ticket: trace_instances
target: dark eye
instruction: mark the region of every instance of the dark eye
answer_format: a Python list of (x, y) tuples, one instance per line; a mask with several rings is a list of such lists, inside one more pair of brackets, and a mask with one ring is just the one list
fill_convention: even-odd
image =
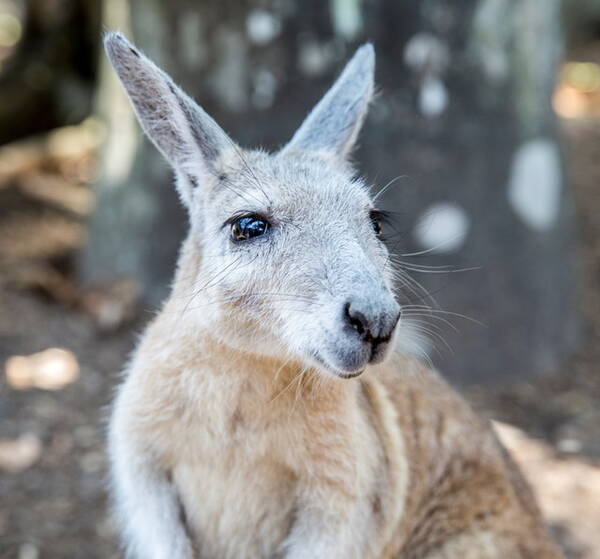
[(375, 233), (378, 238), (381, 238), (382, 234), (381, 216), (380, 216), (379, 212), (375, 211), (371, 211), (370, 214), (370, 218), (372, 225), (373, 229)]
[(269, 229), (269, 222), (258, 216), (245, 216), (236, 219), (231, 225), (231, 230), (232, 240), (237, 241), (242, 241), (263, 235)]

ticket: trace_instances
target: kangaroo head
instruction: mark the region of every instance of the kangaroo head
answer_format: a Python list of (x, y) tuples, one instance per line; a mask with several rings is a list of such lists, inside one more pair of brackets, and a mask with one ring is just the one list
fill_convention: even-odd
[(189, 212), (191, 225), (189, 242), (198, 255), (196, 268), (179, 270), (189, 278), (188, 313), (193, 314), (199, 327), (207, 328), (224, 343), (252, 352), (295, 361), (345, 379), (359, 375), (368, 364), (383, 361), (392, 342), (401, 309), (393, 297), (388, 253), (381, 239), (380, 214), (374, 206), (366, 184), (356, 177), (346, 159), (358, 134), (373, 92), (374, 53), (370, 44), (360, 48), (331, 89), (315, 107), (287, 145), (275, 154), (240, 149), (208, 114), (174, 84), (171, 79), (119, 34), (108, 34), (105, 43), (107, 53), (128, 94), (143, 129), (174, 168), (178, 193)]

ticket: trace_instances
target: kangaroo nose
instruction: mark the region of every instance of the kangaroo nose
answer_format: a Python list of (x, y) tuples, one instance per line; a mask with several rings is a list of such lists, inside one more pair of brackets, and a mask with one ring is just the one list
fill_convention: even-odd
[(399, 307), (394, 301), (394, 308), (379, 312), (367, 308), (367, 305), (352, 301), (347, 301), (344, 306), (344, 318), (347, 326), (351, 329), (357, 332), (361, 339), (375, 347), (380, 344), (389, 341), (400, 316)]

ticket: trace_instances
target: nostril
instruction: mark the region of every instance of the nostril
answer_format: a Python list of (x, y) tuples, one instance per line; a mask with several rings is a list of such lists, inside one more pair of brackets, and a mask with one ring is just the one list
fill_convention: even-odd
[(389, 342), (397, 325), (401, 315), (401, 312), (398, 312), (392, 320), (388, 322), (385, 326), (380, 329), (379, 334), (373, 341), (375, 346), (379, 344)]
[(350, 302), (347, 302), (344, 307), (344, 313), (346, 320), (351, 327), (357, 331), (359, 335), (369, 338), (371, 337), (369, 331), (368, 322), (364, 314), (351, 308)]

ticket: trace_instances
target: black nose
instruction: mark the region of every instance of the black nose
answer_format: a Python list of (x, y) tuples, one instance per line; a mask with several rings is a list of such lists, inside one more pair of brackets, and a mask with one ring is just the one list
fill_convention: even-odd
[(370, 312), (365, 308), (358, 308), (364, 306), (349, 301), (344, 304), (344, 318), (348, 327), (357, 332), (361, 339), (375, 347), (380, 344), (389, 341), (391, 337), (400, 315), (397, 305), (392, 309), (381, 312)]

